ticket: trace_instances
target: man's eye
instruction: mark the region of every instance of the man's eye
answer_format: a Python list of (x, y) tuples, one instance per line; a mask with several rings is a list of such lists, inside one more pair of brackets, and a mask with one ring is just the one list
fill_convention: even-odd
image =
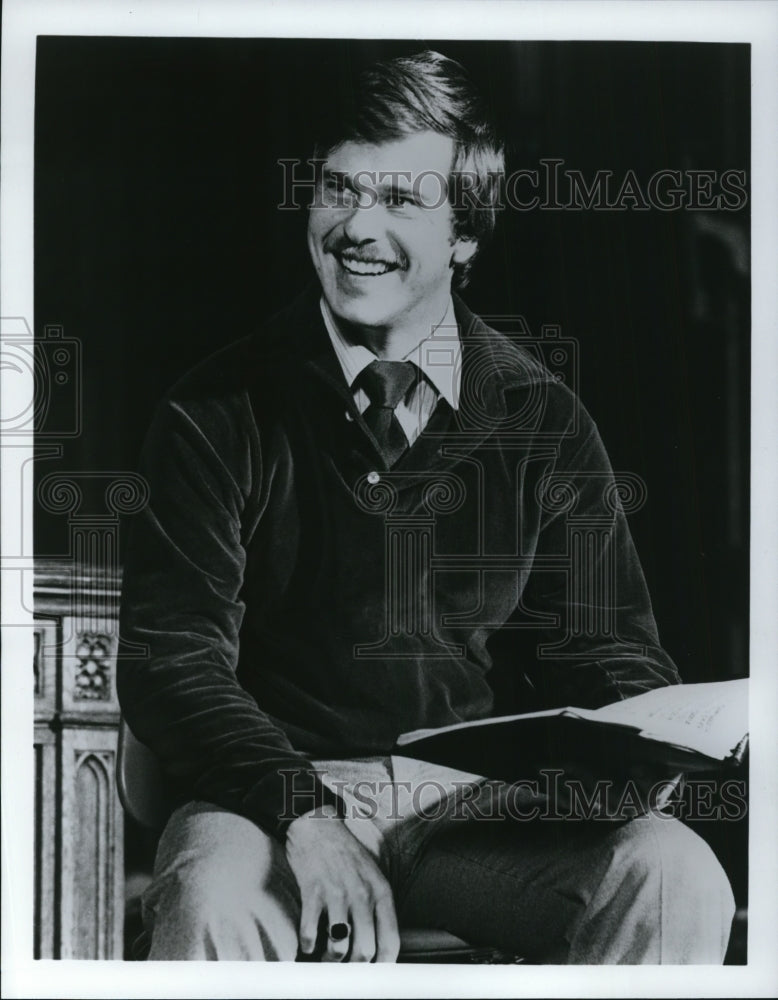
[(328, 203), (343, 206), (347, 206), (352, 204), (354, 200), (354, 193), (347, 185), (344, 178), (340, 177), (328, 177), (325, 183), (324, 194)]
[(414, 201), (412, 196), (410, 193), (398, 191), (395, 190), (390, 192), (387, 197), (387, 204), (393, 207), (407, 207), (413, 205)]

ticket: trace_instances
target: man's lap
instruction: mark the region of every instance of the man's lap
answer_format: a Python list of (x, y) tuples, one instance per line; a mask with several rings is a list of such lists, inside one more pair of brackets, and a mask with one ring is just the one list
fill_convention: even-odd
[[(708, 955), (721, 933), (711, 924), (698, 955), (693, 928), (685, 928), (679, 898), (699, 899), (701, 889), (711, 882), (711, 921), (726, 924), (726, 881), (705, 843), (675, 819), (648, 815), (623, 823), (545, 819), (523, 821), (506, 807), (506, 786), (403, 758), (373, 758), (354, 762), (320, 762), (323, 780), (337, 787), (346, 801), (350, 829), (378, 859), (393, 886), (400, 925), (444, 928), (472, 942), (521, 953), (537, 961), (721, 961), (721, 955)], [(265, 957), (292, 958), (299, 911), (299, 894), (282, 846), (248, 820), (204, 803), (192, 803), (175, 813), (161, 839), (153, 882), (145, 899), (150, 918), (172, 881), (187, 894), (189, 908), (220, 906), (231, 913), (245, 908), (266, 936)], [(171, 929), (154, 931), (157, 943)], [(675, 958), (663, 954), (672, 942)]]
[[(522, 822), (510, 818), (488, 825), (477, 820), (444, 828), (429, 840), (398, 897), (400, 922), (416, 925), (434, 924), (478, 945), (489, 945), (505, 951), (518, 951), (532, 961), (592, 963), (635, 962), (721, 962), (727, 944), (721, 927), (731, 920), (733, 906), (727, 881), (709, 847), (681, 822), (666, 816), (651, 813), (622, 823), (545, 819)], [(708, 902), (708, 925), (690, 910)]]

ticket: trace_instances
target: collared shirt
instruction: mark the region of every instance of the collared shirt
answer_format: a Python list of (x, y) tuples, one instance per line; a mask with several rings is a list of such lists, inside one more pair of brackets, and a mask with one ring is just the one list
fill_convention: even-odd
[[(446, 313), (431, 333), (401, 360), (413, 362), (426, 377), (418, 380), (395, 409), (395, 415), (411, 445), (424, 429), (442, 395), (455, 411), (458, 407), (461, 377), (461, 344), (452, 301), (449, 297)], [(353, 388), (355, 403), (360, 413), (364, 413), (371, 402), (363, 389), (353, 385), (364, 369), (378, 358), (364, 345), (351, 343), (345, 339), (336, 324), (326, 301), (322, 296), (320, 306), (325, 325), (348, 385)]]

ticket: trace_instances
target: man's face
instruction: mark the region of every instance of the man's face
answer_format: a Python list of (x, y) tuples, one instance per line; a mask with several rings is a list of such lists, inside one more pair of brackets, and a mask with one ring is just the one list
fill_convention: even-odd
[(430, 131), (377, 145), (347, 142), (331, 152), (322, 170), (322, 187), (309, 214), (308, 246), (327, 301), (334, 315), (349, 324), (386, 332), (440, 319), (450, 292), (453, 262), (465, 262), (476, 249), (475, 243), (453, 238), (453, 215), (445, 187), (452, 161), (453, 140)]

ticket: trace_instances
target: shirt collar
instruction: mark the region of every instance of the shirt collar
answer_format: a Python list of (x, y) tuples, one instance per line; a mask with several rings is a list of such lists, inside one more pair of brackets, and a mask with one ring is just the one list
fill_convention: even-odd
[[(461, 375), (461, 344), (452, 300), (450, 296), (446, 311), (440, 323), (433, 329), (432, 333), (409, 352), (403, 360), (410, 361), (417, 365), (438, 392), (454, 410), (458, 409)], [(353, 386), (354, 382), (363, 370), (377, 358), (365, 345), (351, 343), (345, 339), (336, 324), (325, 298), (320, 298), (320, 308), (327, 331), (349, 387)]]

